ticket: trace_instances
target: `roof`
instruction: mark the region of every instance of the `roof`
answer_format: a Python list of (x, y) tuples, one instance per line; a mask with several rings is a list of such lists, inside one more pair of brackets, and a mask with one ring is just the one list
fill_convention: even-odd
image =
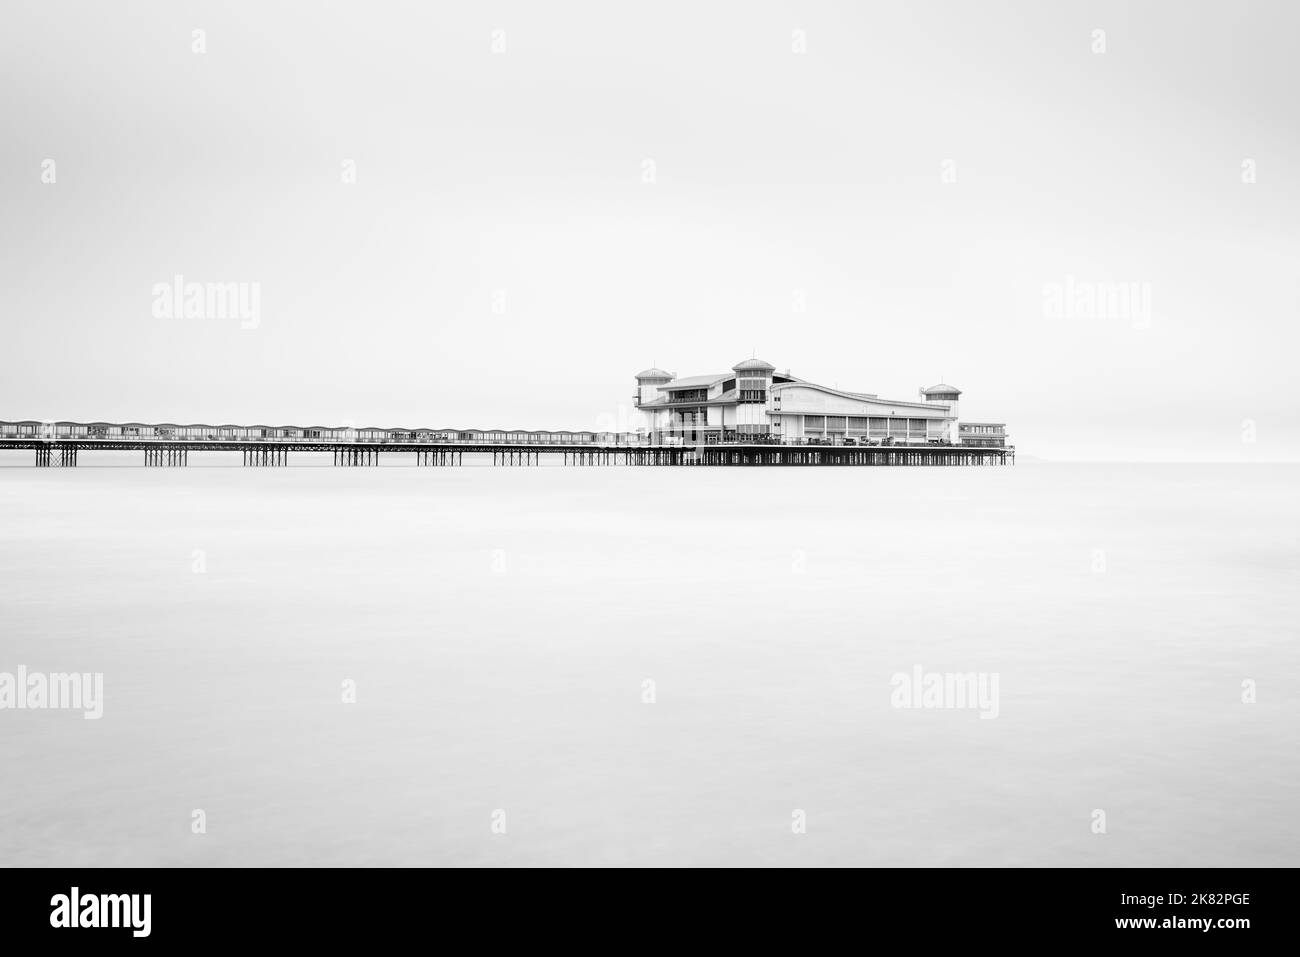
[[(810, 389), (838, 396), (870, 402), (874, 404), (907, 409), (910, 416), (914, 409), (918, 417), (926, 417), (924, 413), (948, 408), (944, 406), (931, 403), (881, 398), (876, 394), (850, 392), (805, 381), (787, 383), (775, 383), (772, 387), (773, 392), (799, 388)], [(803, 414), (822, 414), (824, 412), (810, 409)], [(788, 411), (801, 411), (787, 407)], [(864, 414), (862, 413), (843, 413), (847, 414)], [(831, 412), (825, 414), (841, 414)]]
[(962, 391), (951, 385), (940, 383), (940, 384), (923, 389), (921, 393), (925, 395), (940, 394), (961, 394)]
[(756, 358), (752, 358), (741, 362), (732, 367), (733, 371), (755, 371), (774, 372), (776, 367), (762, 360)]
[[(876, 401), (881, 401), (878, 394), (870, 393), (852, 392), (822, 385), (804, 380), (790, 380), (792, 381), (774, 382), (772, 386), (772, 391), (801, 387), (814, 389), (847, 397)], [(892, 399), (886, 403), (892, 405)]]
[(689, 408), (705, 406), (716, 406), (733, 404), (737, 402), (738, 391), (734, 389), (721, 393), (717, 397), (687, 403), (673, 402), (670, 395), (661, 395), (653, 400), (641, 404), (639, 408), (643, 409), (680, 408), (685, 405)]
[(639, 373), (634, 377), (638, 380), (655, 379), (665, 379), (670, 380), (674, 377), (672, 374), (656, 367), (652, 367)]
[(664, 389), (670, 391), (693, 388), (704, 388), (724, 379), (732, 377), (730, 372), (720, 374), (688, 377), (675, 380)]

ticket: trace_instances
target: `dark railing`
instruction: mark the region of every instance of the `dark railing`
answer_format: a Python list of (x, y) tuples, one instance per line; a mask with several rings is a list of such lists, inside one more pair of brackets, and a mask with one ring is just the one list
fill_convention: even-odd
[[(662, 446), (730, 445), (887, 447), (892, 446), (951, 446), (949, 441), (922, 436), (847, 436), (835, 433), (797, 438), (688, 425), (647, 435), (640, 433), (546, 431), (329, 429), (226, 427), (87, 425), (79, 423), (24, 423), (0, 422), (0, 443), (73, 442), (89, 446), (104, 443), (240, 444), (336, 445), (341, 444), (404, 446), (591, 446), (638, 448)], [(959, 445), (1011, 448), (1006, 433), (962, 433)]]

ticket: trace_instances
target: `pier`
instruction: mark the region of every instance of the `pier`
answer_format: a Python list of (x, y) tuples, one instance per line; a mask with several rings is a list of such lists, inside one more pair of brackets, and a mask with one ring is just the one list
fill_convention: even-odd
[(33, 451), (35, 467), (76, 467), (83, 452), (130, 451), (142, 453), (141, 464), (150, 467), (184, 467), (190, 464), (191, 453), (239, 453), (244, 467), (285, 467), (306, 457), (329, 456), (334, 467), (378, 467), (381, 455), (419, 467), (455, 467), (477, 463), (496, 467), (697, 466), (814, 466), (913, 467), (1014, 465), (1015, 448), (934, 444), (916, 445), (841, 445), (794, 443), (707, 442), (688, 444), (638, 444), (621, 436), (605, 442), (441, 440), (434, 441), (388, 438), (342, 441), (329, 439), (275, 438), (183, 438), (118, 435), (114, 437), (6, 435), (0, 430), (0, 449)]

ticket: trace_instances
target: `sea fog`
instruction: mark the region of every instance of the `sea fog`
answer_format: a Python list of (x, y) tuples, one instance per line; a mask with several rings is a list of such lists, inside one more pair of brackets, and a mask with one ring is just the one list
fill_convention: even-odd
[[(0, 709), (0, 860), (9, 865), (1294, 865), (1300, 852), (1300, 658), (1296, 646), (1300, 466), (1031, 464), (1002, 468), (409, 468), (221, 468), (116, 468), (32, 469), (26, 453), (0, 467), (0, 672), (103, 674), (102, 718), (53, 708)], [(916, 675), (978, 675), (995, 700), (926, 706)]]

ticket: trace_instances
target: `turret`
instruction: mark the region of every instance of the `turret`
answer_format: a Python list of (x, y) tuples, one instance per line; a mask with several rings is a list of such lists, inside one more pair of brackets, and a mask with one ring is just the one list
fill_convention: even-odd
[(947, 384), (941, 383), (930, 387), (921, 389), (920, 393), (926, 403), (942, 404), (947, 406), (945, 437), (951, 444), (959, 444), (958, 411), (958, 402), (961, 390)]
[(961, 391), (955, 387), (943, 383), (920, 390), (920, 394), (926, 402), (940, 402), (948, 405), (951, 413), (955, 418), (958, 408), (958, 402)]
[(635, 402), (638, 407), (655, 399), (660, 395), (660, 387), (672, 381), (676, 376), (656, 367), (642, 371), (635, 376), (637, 383), (637, 391), (634, 397)]

